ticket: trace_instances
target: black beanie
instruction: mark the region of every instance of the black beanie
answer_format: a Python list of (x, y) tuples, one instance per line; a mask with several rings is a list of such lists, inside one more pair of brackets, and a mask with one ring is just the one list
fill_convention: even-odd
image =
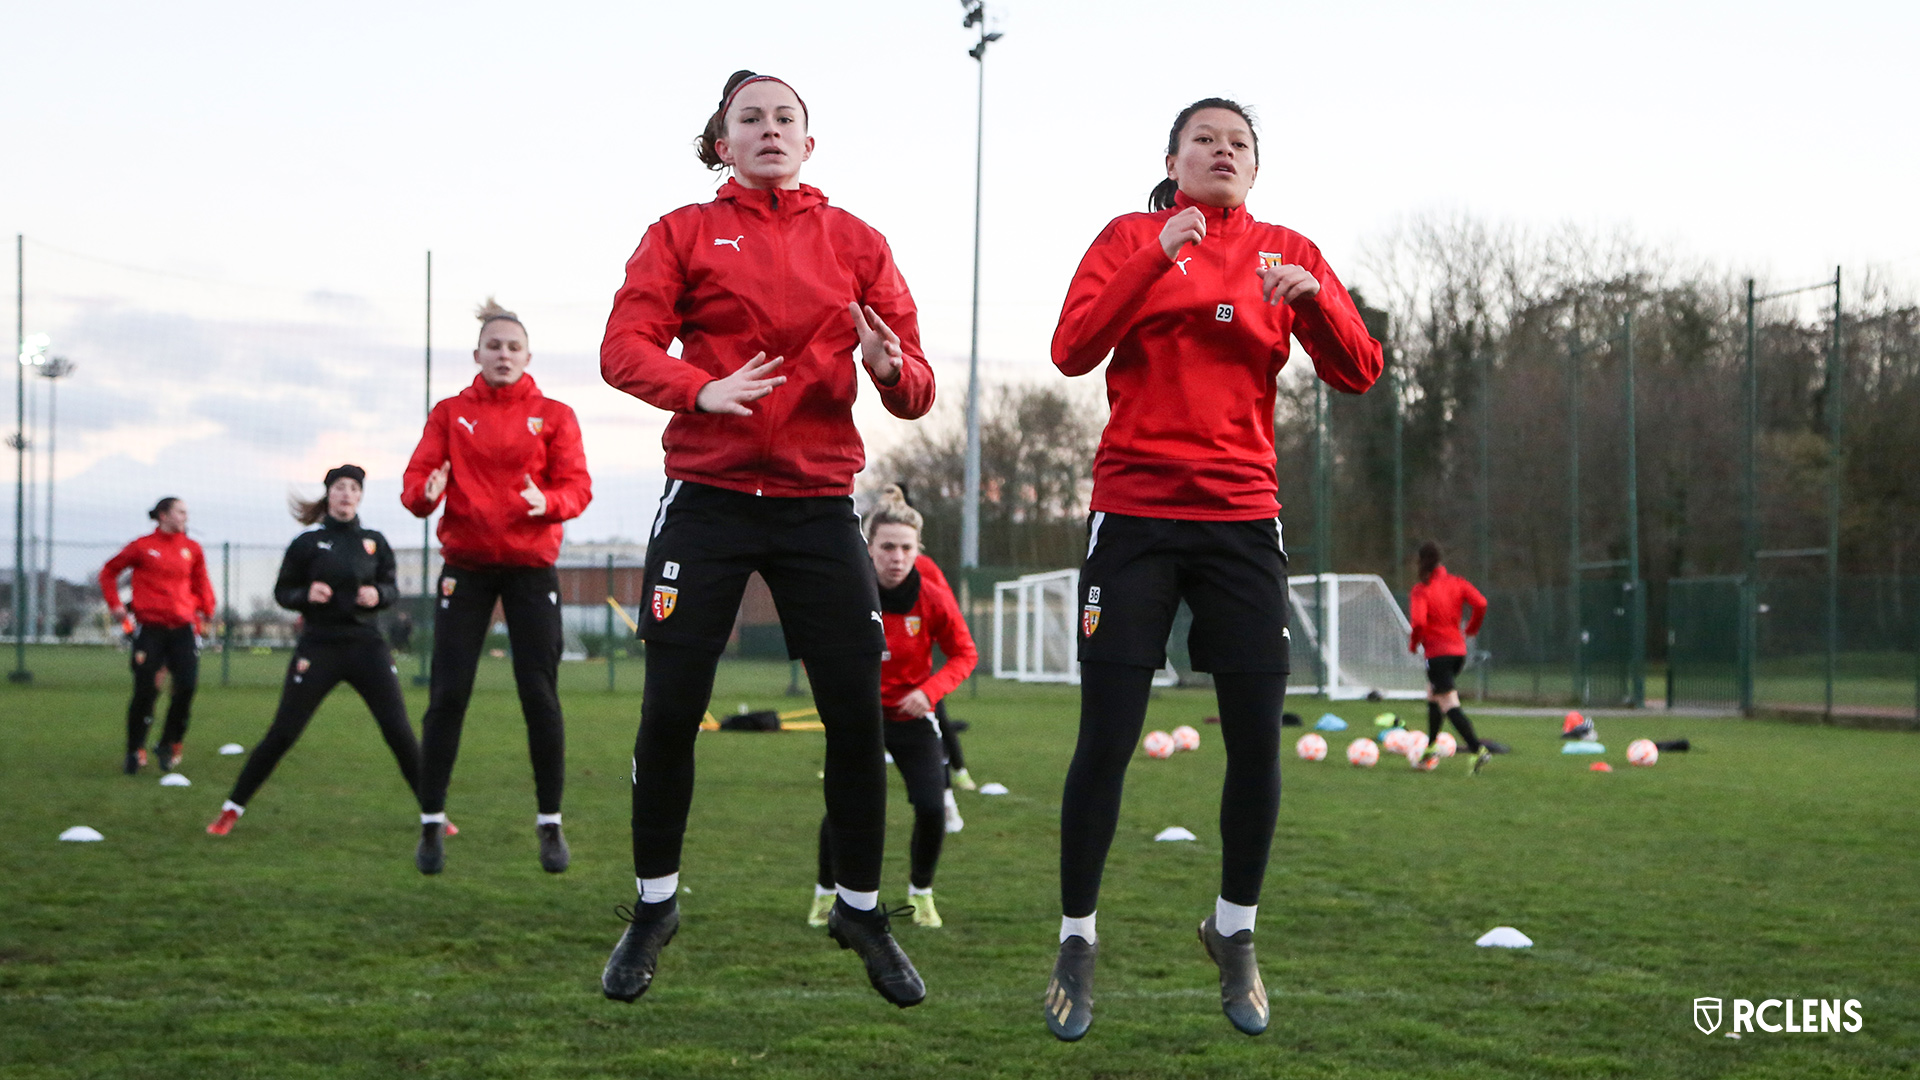
[(324, 487), (330, 489), (333, 483), (341, 478), (351, 479), (364, 488), (365, 470), (356, 465), (346, 464), (327, 471), (324, 482)]

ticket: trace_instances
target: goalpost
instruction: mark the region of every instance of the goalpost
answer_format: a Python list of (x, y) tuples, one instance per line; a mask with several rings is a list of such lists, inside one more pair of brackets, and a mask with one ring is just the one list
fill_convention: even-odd
[[(1426, 695), (1425, 669), (1418, 657), (1405, 651), (1411, 625), (1382, 579), (1374, 574), (1327, 574), (1289, 577), (1290, 631), (1293, 641), (1291, 691), (1350, 701), (1377, 693), (1384, 698), (1413, 699)], [(995, 584), (992, 653), (994, 677), (1019, 681), (1078, 684), (1079, 576), (1077, 568), (1028, 574)], [(1171, 663), (1155, 677), (1155, 685), (1176, 685), (1178, 677)]]

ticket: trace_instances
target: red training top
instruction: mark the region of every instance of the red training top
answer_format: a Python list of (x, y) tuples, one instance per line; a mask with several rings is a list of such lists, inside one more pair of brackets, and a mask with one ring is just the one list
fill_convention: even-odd
[(1471, 608), (1471, 616), (1464, 635), (1475, 635), (1480, 631), (1488, 604), (1484, 596), (1466, 579), (1453, 575), (1443, 566), (1437, 566), (1427, 581), (1414, 586), (1410, 598), (1410, 622), (1412, 627), (1409, 651), (1416, 651), (1424, 644), (1427, 658), (1465, 656), (1466, 647), (1460, 624), (1462, 605)]
[[(933, 374), (920, 348), (916, 308), (882, 235), (808, 186), (778, 191), (746, 188), (729, 178), (711, 202), (681, 207), (651, 226), (627, 264), (625, 283), (616, 295), (601, 352), (601, 374), (610, 385), (674, 414), (663, 436), (666, 476), (763, 496), (846, 496), (866, 457), (852, 418), (858, 338), (848, 303), (871, 306), (899, 337), (904, 357), (898, 380), (891, 388), (874, 383), (889, 413), (915, 420), (932, 408)], [(786, 361), (772, 372), (788, 381), (751, 405), (753, 416), (696, 412), (696, 395), (705, 384), (733, 372), (762, 351)], [(680, 358), (666, 352), (676, 337), (684, 345)]]
[[(1124, 215), (1111, 221), (1083, 258), (1068, 290), (1052, 345), (1052, 361), (1068, 376), (1089, 373), (1112, 353), (1106, 376), (1111, 414), (1095, 457), (1092, 510), (1156, 518), (1233, 521), (1275, 517), (1279, 509), (1273, 435), (1276, 377), (1289, 358), (1289, 334), (1302, 340), (1320, 379), (1343, 392), (1364, 393), (1382, 372), (1382, 348), (1369, 335), (1347, 291), (1311, 242), (1293, 230), (1253, 220), (1244, 208), (1200, 207), (1206, 218), (1206, 238), (1169, 261), (1159, 242), (1160, 231), (1177, 210), (1198, 204), (1177, 193), (1175, 209)], [(1270, 262), (1302, 265), (1320, 282), (1320, 292), (1297, 303), (1269, 305), (1262, 297), (1261, 269)]]
[[(191, 625), (199, 614), (211, 618), (218, 607), (201, 546), (184, 534), (157, 530), (130, 543), (105, 564), (99, 575), (99, 586), (109, 609), (116, 611), (128, 606), (138, 623), (167, 627)], [(119, 574), (131, 568), (132, 603), (122, 604), (118, 584)]]
[[(969, 676), (978, 662), (977, 650), (955, 596), (935, 564), (923, 554), (915, 561), (922, 578), (918, 598), (912, 609), (904, 614), (882, 612), (886, 644), (881, 676), (881, 696), (892, 720), (905, 721), (919, 718), (890, 711), (915, 688), (924, 692), (933, 706)], [(932, 647), (937, 642), (947, 659), (936, 673), (932, 668)]]
[[(512, 384), (496, 389), (477, 374), (471, 386), (434, 406), (404, 474), (401, 502), (415, 517), (428, 517), (439, 501), (425, 498), (425, 479), (444, 462), (452, 463), (443, 497), (446, 509), (437, 530), (446, 562), (467, 569), (553, 566), (565, 532), (562, 523), (578, 516), (592, 500), (591, 486), (578, 423), (571, 407), (543, 395), (531, 375), (524, 373)], [(546, 495), (546, 513), (530, 517), (530, 505), (522, 495), (528, 478)]]

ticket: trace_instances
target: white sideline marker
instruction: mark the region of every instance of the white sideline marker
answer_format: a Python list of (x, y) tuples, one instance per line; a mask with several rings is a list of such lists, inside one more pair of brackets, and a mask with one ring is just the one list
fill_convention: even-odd
[(1527, 948), (1535, 944), (1525, 934), (1512, 927), (1500, 926), (1494, 928), (1476, 940), (1475, 944), (1480, 947)]

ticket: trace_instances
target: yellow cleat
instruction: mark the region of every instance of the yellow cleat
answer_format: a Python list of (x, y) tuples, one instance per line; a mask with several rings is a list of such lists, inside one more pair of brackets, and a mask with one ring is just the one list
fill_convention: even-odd
[(807, 919), (808, 925), (812, 927), (824, 927), (827, 923), (828, 914), (836, 898), (836, 893), (828, 892), (814, 897)]
[(910, 894), (907, 902), (913, 906), (912, 922), (917, 926), (932, 928), (939, 928), (944, 925), (934, 902), (933, 894), (929, 891), (925, 893)]

